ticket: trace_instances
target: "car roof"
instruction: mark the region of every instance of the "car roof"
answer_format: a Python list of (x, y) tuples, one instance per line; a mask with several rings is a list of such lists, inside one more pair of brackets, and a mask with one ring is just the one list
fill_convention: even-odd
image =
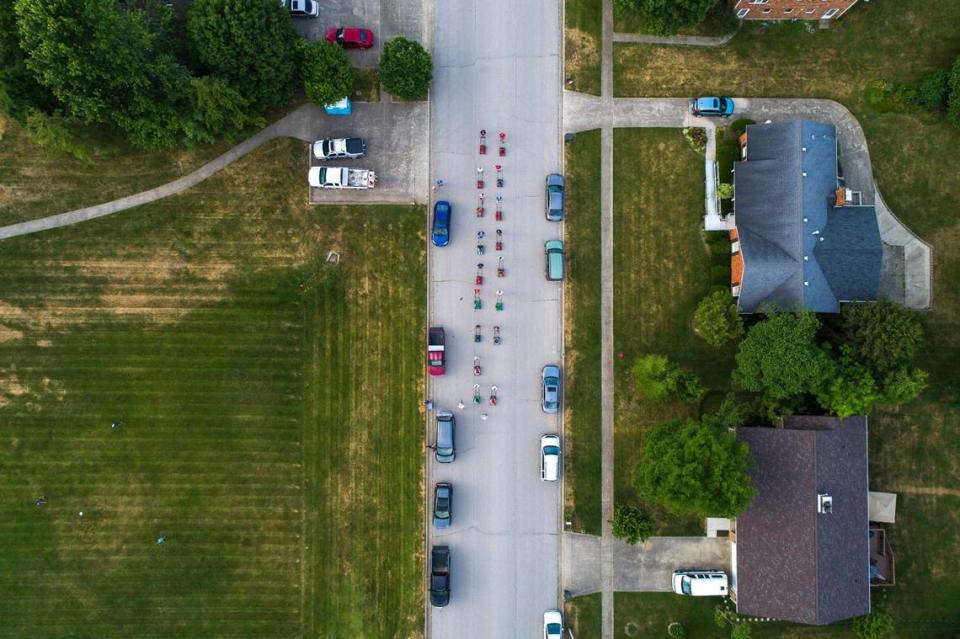
[(697, 106), (700, 108), (715, 108), (719, 106), (719, 98), (715, 96), (711, 96), (709, 97), (701, 97), (697, 98)]

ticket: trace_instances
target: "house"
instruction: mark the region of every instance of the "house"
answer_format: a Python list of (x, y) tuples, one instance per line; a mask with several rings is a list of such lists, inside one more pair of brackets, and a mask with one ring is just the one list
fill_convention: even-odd
[(874, 206), (862, 204), (861, 194), (846, 188), (839, 174), (836, 128), (831, 124), (798, 120), (749, 125), (741, 139), (741, 161), (734, 163), (734, 227), (731, 231), (731, 287), (741, 313), (753, 313), (770, 304), (789, 310), (806, 309), (820, 313), (838, 313), (842, 302), (875, 300), (880, 283), (883, 249)]
[(787, 416), (779, 428), (746, 427), (737, 429), (737, 439), (748, 444), (756, 465), (749, 473), (758, 493), (749, 507), (735, 521), (730, 532), (732, 565), (730, 590), (739, 614), (818, 625), (831, 623), (870, 613), (871, 547), (874, 537), (868, 525), (868, 477), (867, 416), (845, 418), (813, 416)]
[(834, 20), (842, 17), (858, 0), (731, 0), (738, 18), (746, 20)]

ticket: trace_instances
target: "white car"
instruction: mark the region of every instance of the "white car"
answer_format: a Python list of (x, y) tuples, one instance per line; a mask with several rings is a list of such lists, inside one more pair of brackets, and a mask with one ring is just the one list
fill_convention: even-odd
[(317, 17), (319, 14), (319, 3), (315, 0), (280, 0), (282, 6), (288, 9), (290, 13), (293, 17)]
[(561, 453), (559, 436), (555, 435), (542, 435), (540, 442), (540, 455), (541, 459), (540, 470), (540, 476), (542, 481), (557, 481), (559, 477), (560, 467), (560, 459)]
[(552, 609), (544, 612), (543, 622), (544, 634), (544, 639), (562, 639), (563, 621), (561, 610), (556, 609)]
[(316, 141), (313, 145), (313, 151), (315, 158), (320, 160), (337, 159), (354, 159), (363, 157), (365, 154), (366, 146), (363, 138), (329, 138)]

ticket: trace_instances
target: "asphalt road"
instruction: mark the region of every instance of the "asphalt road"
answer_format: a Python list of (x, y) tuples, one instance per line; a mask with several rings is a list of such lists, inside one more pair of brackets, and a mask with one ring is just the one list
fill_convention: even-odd
[[(453, 482), (454, 527), (446, 531), (430, 531), (428, 543), (447, 544), (451, 547), (452, 596), (447, 608), (428, 610), (428, 631), (432, 638), (471, 636), (496, 638), (535, 637), (542, 632), (542, 611), (559, 605), (559, 545), (561, 525), (561, 484), (539, 481), (539, 439), (542, 434), (562, 432), (560, 418), (543, 414), (540, 408), (540, 371), (544, 364), (562, 362), (562, 286), (545, 281), (544, 241), (562, 237), (562, 226), (545, 220), (544, 180), (547, 173), (561, 171), (560, 96), (561, 91), (560, 6), (558, 0), (516, 3), (511, 0), (454, 0), (436, 4), (434, 54), (436, 68), (431, 107), (431, 175), (446, 182), (433, 199), (446, 199), (453, 205), (452, 243), (443, 249), (430, 248), (430, 284), (431, 324), (445, 327), (447, 334), (447, 375), (432, 380), (429, 392), (436, 409), (452, 409), (457, 419), (455, 463), (440, 465), (428, 456), (428, 497), (437, 481)], [(476, 167), (484, 167), (486, 216), (477, 219)], [(485, 264), (481, 311), (474, 309), (474, 281), (478, 261)], [(507, 132), (507, 157), (497, 157), (497, 132)], [(488, 133), (488, 154), (478, 155), (478, 134), (483, 127)], [(495, 196), (503, 195), (503, 222), (495, 221)], [(476, 232), (483, 229), (486, 254), (476, 255)], [(494, 164), (503, 163), (504, 187), (497, 189)], [(483, 404), (473, 405), (473, 383), (480, 382)], [(491, 384), (498, 387), (498, 405), (487, 405)], [(500, 325), (503, 345), (493, 345), (492, 326)], [(503, 251), (495, 251), (495, 229), (503, 229)], [(504, 256), (505, 278), (496, 278), (498, 256)], [(496, 290), (502, 289), (504, 310), (495, 310)], [(482, 376), (473, 376), (473, 356), (479, 356)], [(474, 325), (482, 325), (483, 342), (474, 343)]]

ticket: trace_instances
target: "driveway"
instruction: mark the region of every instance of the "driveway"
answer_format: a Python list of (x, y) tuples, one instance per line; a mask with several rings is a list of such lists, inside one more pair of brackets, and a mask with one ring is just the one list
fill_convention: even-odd
[(729, 539), (724, 538), (688, 537), (653, 537), (633, 547), (619, 540), (612, 541), (612, 548), (615, 571), (612, 584), (603, 584), (600, 572), (600, 536), (564, 533), (564, 544), (563, 587), (575, 596), (588, 594), (606, 589), (619, 592), (671, 592), (671, 574), (678, 569), (713, 569), (730, 570), (731, 551)]
[(377, 177), (377, 187), (367, 190), (338, 190), (309, 188), (311, 204), (366, 203), (425, 203), (428, 192), (428, 143), (429, 107), (427, 102), (391, 102), (388, 97), (383, 101), (376, 103), (353, 103), (353, 114), (346, 116), (330, 116), (317, 107), (311, 120), (311, 139), (355, 136), (364, 138), (367, 143), (367, 155), (361, 159), (318, 162), (310, 152), (309, 165), (343, 166), (375, 170)]
[[(562, 433), (560, 418), (540, 411), (540, 371), (544, 364), (562, 362), (562, 287), (544, 277), (544, 241), (562, 236), (562, 225), (545, 221), (545, 174), (562, 170), (560, 123), (560, 0), (516, 3), (511, 0), (465, 0), (436, 3), (434, 60), (436, 69), (431, 108), (431, 175), (446, 182), (436, 197), (450, 201), (454, 210), (450, 246), (429, 251), (429, 289), (430, 323), (447, 329), (448, 374), (431, 380), (427, 391), (438, 408), (454, 410), (457, 418), (457, 458), (452, 464), (435, 464), (431, 453), (427, 460), (427, 492), (440, 480), (454, 484), (454, 526), (445, 531), (428, 530), (428, 544), (449, 544), (452, 558), (452, 595), (448, 607), (427, 610), (427, 633), (435, 639), (468, 635), (487, 638), (534, 637), (542, 634), (542, 613), (559, 605), (559, 544), (562, 485), (539, 480), (539, 438), (544, 433)], [(475, 217), (479, 191), (475, 183), (477, 166), (485, 168), (485, 217)], [(485, 283), (479, 287), (482, 309), (474, 310), (476, 263), (484, 262)], [(508, 155), (501, 160), (496, 154), (496, 134), (502, 130), (508, 135)], [(489, 154), (478, 155), (479, 129), (488, 131)], [(498, 224), (493, 214), (496, 195), (503, 195), (504, 220)], [(503, 162), (505, 187), (495, 187), (494, 165)], [(476, 255), (476, 232), (485, 231), (486, 255)], [(474, 381), (480, 384), (484, 404), (472, 405)], [(503, 230), (503, 251), (494, 251), (495, 229)], [(492, 326), (500, 325), (503, 345), (492, 344)], [(486, 404), (492, 384), (498, 386), (498, 405)], [(496, 278), (497, 256), (503, 256), (506, 278)], [(473, 377), (473, 357), (479, 356), (483, 375)], [(495, 310), (496, 290), (503, 289), (503, 311)], [(482, 326), (483, 342), (473, 342), (475, 324)], [(466, 402), (465, 410), (456, 410), (459, 400)]]

